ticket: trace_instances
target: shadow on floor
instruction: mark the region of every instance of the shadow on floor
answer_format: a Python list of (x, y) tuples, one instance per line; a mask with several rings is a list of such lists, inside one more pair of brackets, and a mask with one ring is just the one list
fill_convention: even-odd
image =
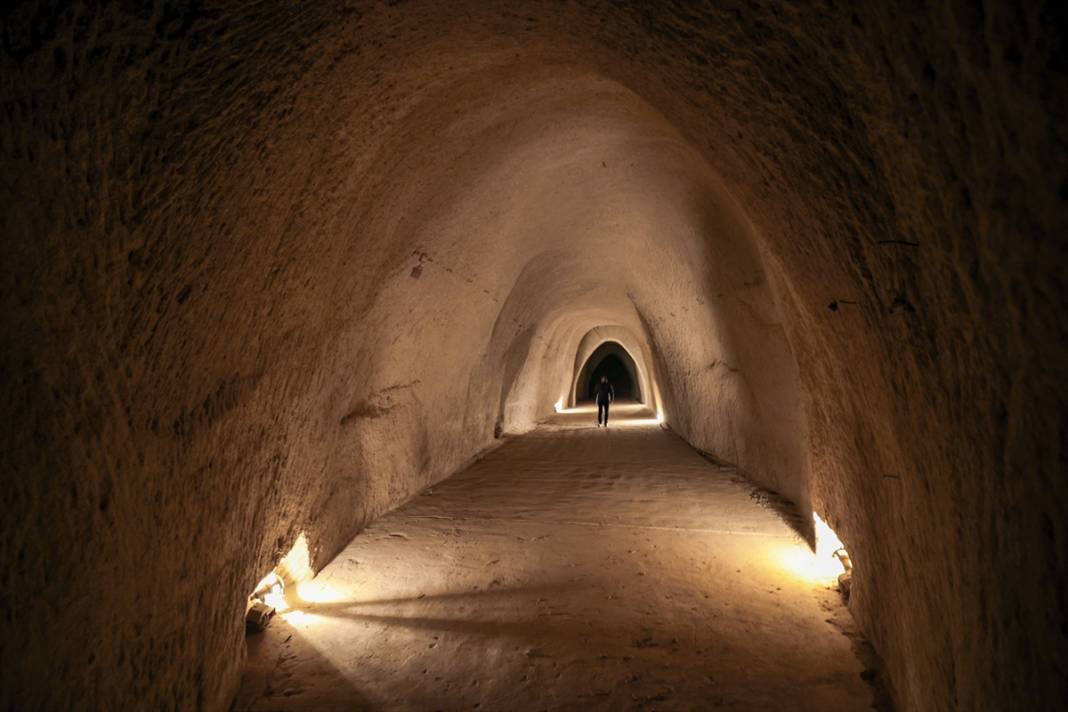
[(334, 610), (381, 605), (393, 605), (409, 603), (429, 603), (437, 601), (447, 601), (461, 599), (485, 599), (494, 597), (509, 598), (546, 594), (554, 594), (579, 591), (587, 586), (569, 582), (560, 582), (526, 586), (492, 586), (484, 588), (476, 588), (471, 590), (430, 594), (421, 594), (416, 596), (339, 601), (323, 603), (303, 600), (292, 594), (287, 594), (287, 601), (291, 609), (306, 610), (311, 613), (327, 615)]
[(775, 513), (778, 517), (784, 523), (811, 547), (815, 549), (815, 535), (814, 526), (811, 520), (801, 515), (796, 504), (778, 493), (761, 487), (746, 478), (743, 482), (751, 488), (750, 497), (755, 501)]
[(693, 448), (699, 455), (713, 465), (719, 468), (729, 468), (734, 474), (733, 480), (749, 489), (749, 497), (759, 504), (775, 513), (779, 519), (812, 548), (815, 549), (815, 533), (814, 526), (811, 520), (802, 515), (795, 503), (777, 492), (763, 487), (739, 470), (737, 466), (721, 460), (710, 453), (697, 448)]
[[(249, 634), (246, 638), (247, 656), (238, 695), (231, 704), (230, 712), (251, 712), (301, 704), (307, 709), (322, 709), (322, 690), (329, 690), (329, 699), (344, 702), (343, 709), (361, 712), (376, 709), (376, 705), (346, 677), (344, 673), (305, 639), (295, 627), (276, 614), (270, 625), (275, 638), (285, 638), (277, 657), (269, 658), (261, 652), (272, 649), (266, 633)], [(309, 689), (306, 685), (308, 680), (313, 680), (315, 689)]]

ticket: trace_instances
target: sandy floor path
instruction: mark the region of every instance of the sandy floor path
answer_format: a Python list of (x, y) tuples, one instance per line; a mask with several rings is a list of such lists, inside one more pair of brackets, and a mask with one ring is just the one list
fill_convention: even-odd
[(806, 567), (812, 557), (787, 525), (730, 467), (714, 466), (636, 407), (622, 407), (609, 430), (593, 428), (591, 413), (563, 414), (533, 433), (513, 438), (464, 471), (428, 491), (365, 530), (300, 593), (307, 601), (276, 617), (265, 633), (249, 637), (249, 656), (236, 710), (821, 710), (869, 709), (873, 695), (861, 678), (864, 668), (852, 650), (850, 621), (836, 593), (817, 583)]

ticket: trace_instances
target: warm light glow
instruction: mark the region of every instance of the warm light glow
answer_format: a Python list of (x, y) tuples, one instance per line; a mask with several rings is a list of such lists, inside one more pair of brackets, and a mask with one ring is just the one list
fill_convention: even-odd
[(313, 615), (298, 609), (292, 609), (284, 613), (283, 617), (287, 623), (294, 624), (301, 624), (306, 625), (317, 618)]
[(563, 408), (563, 398), (558, 399), (554, 405), (554, 412), (558, 413), (562, 412)]
[(664, 415), (662, 411), (658, 411), (656, 417), (656, 422), (662, 424), (664, 421)]
[(797, 543), (781, 547), (776, 553), (775, 557), (783, 568), (803, 579), (822, 585), (831, 586), (846, 569), (845, 563), (848, 559), (841, 541), (834, 532), (817, 514), (813, 513), (813, 518), (816, 536), (816, 550), (814, 554), (807, 546)]
[(813, 517), (815, 527), (816, 547), (816, 556), (819, 558), (833, 558), (837, 550), (844, 548), (844, 545), (835, 533), (824, 521), (818, 514), (814, 512)]
[(278, 565), (259, 582), (250, 596), (250, 599), (257, 599), (275, 608), (278, 613), (291, 608), (286, 596), (286, 585), (294, 586), (307, 581), (314, 575), (310, 565), (309, 549), (306, 536), (302, 531), (290, 551), (279, 561)]
[(279, 611), (283, 611), (287, 609), (288, 605), (285, 598), (285, 588), (282, 580), (275, 571), (272, 571), (259, 582), (250, 598), (262, 600), (263, 602)]
[(313, 579), (299, 584), (297, 588), (297, 596), (301, 602), (314, 604), (319, 603), (330, 603), (339, 601), (343, 598), (338, 592), (323, 583)]
[(275, 570), (283, 579), (291, 585), (305, 581), (313, 577), (314, 573), (311, 568), (308, 543), (305, 533), (301, 532), (290, 551), (280, 561)]
[(777, 551), (776, 557), (780, 566), (800, 578), (816, 584), (828, 586), (835, 584), (838, 575), (842, 573), (842, 567), (837, 558), (830, 556), (823, 558), (815, 556), (808, 547), (801, 544), (785, 545)]
[(660, 420), (655, 417), (650, 417), (648, 418), (619, 418), (616, 420), (610, 422), (610, 427), (646, 427), (660, 425)]
[(268, 594), (264, 595), (264, 602), (273, 607), (279, 612), (286, 610), (288, 607), (284, 592), (284, 588), (280, 580), (271, 587)]

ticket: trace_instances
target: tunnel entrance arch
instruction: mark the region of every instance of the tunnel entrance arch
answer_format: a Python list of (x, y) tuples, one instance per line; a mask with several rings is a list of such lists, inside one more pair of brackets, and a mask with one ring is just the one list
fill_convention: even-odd
[(573, 399), (575, 403), (593, 400), (593, 390), (602, 375), (607, 376), (614, 389), (616, 398), (644, 402), (637, 364), (625, 347), (614, 341), (606, 341), (596, 348), (585, 361), (575, 380)]
[(590, 371), (582, 397), (586, 399), (594, 399), (597, 385), (603, 376), (613, 386), (615, 397), (624, 400), (637, 400), (638, 387), (629, 370), (621, 359), (614, 354), (609, 354), (603, 358), (599, 364)]

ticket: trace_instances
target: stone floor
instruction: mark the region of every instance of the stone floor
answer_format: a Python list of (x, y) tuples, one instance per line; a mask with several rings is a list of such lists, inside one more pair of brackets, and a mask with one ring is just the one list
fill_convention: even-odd
[(533, 433), (512, 438), (464, 471), (443, 482), (364, 530), (319, 576), (291, 596), (291, 609), (278, 615), (266, 632), (248, 638), (249, 656), (235, 710), (706, 710), (862, 710), (870, 707), (874, 695), (861, 678), (864, 667), (853, 651), (853, 627), (836, 591), (828, 588), (826, 562), (817, 562), (786, 522), (730, 468), (711, 464), (639, 406), (621, 406), (608, 430), (595, 428), (590, 409), (562, 413)]

